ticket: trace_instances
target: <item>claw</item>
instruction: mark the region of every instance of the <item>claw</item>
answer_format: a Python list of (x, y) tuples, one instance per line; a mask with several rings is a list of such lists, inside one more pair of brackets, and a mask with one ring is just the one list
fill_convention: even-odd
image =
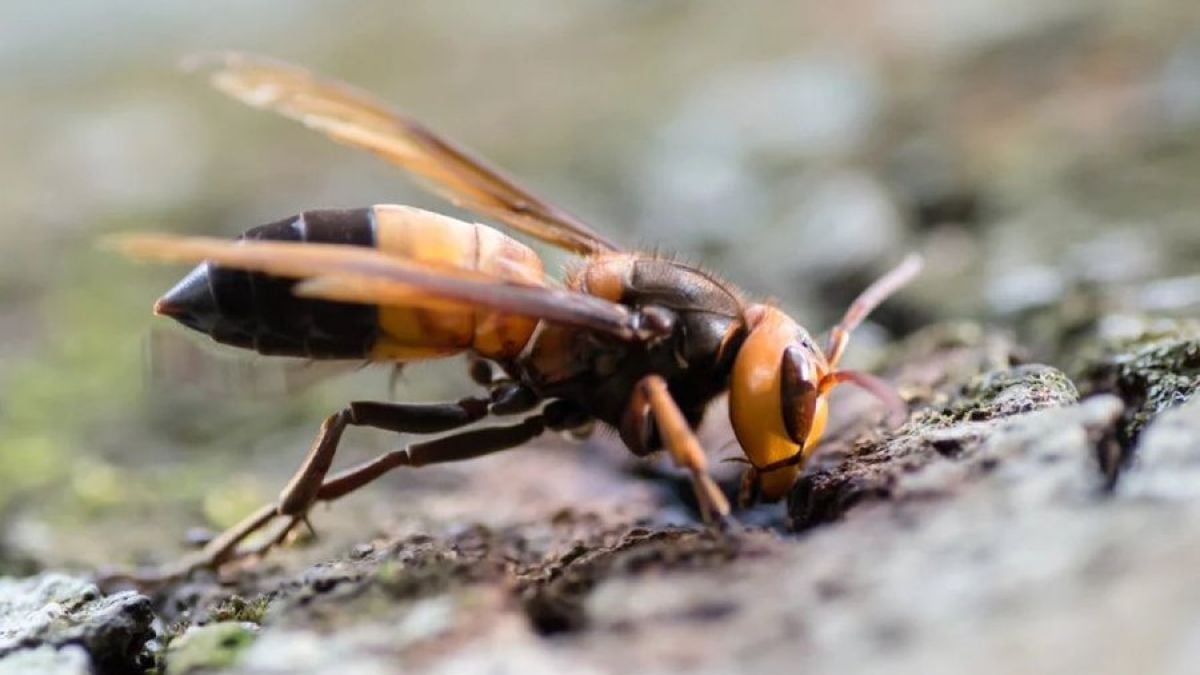
[(301, 522), (304, 524), (310, 535), (315, 540), (318, 536), (316, 531), (309, 519), (307, 514), (300, 517)]
[(729, 514), (724, 514), (711, 519), (708, 526), (714, 531), (726, 536), (737, 535), (742, 533), (744, 529), (740, 522), (736, 518)]

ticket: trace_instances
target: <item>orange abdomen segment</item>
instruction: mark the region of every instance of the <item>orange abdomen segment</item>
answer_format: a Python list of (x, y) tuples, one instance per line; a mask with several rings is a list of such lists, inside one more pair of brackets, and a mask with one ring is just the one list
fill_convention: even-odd
[[(544, 285), (544, 269), (542, 261), (530, 248), (494, 229), (397, 205), (375, 205), (373, 209), (376, 247), (381, 251), (402, 258), (480, 272), (502, 281)], [(379, 335), (370, 354), (374, 359), (406, 361), (444, 356), (470, 349), (487, 358), (504, 360), (514, 358), (524, 349), (536, 327), (538, 319), (503, 314), (485, 309), (435, 309), (381, 306), (378, 313)]]

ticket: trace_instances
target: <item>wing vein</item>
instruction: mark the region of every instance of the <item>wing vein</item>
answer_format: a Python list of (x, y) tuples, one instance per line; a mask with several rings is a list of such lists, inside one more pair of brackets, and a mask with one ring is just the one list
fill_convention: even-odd
[(323, 80), (305, 69), (269, 59), (238, 53), (227, 53), (193, 58), (189, 66), (207, 68), (211, 83), (220, 91), (251, 106), (272, 111), (299, 122), (343, 144), (364, 149), (412, 173), (426, 188), (458, 205), (554, 245), (583, 255), (618, 250), (618, 246), (570, 213), (539, 198), (518, 184), (512, 177), (461, 146), (441, 136), (424, 125), (393, 110), (366, 93), (342, 82)]

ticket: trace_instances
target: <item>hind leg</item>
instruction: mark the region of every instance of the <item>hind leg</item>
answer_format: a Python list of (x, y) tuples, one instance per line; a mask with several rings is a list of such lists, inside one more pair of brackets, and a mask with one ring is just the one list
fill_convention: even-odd
[[(319, 495), (331, 466), (343, 433), (347, 426), (363, 426), (404, 433), (438, 433), (463, 427), (481, 419), (488, 414), (490, 398), (466, 398), (454, 403), (432, 404), (405, 404), (366, 402), (354, 402), (324, 421), (304, 461), (282, 491), (278, 500), (263, 506), (212, 540), (201, 550), (163, 569), (133, 576), (116, 574), (111, 579), (129, 579), (142, 583), (154, 583), (181, 577), (201, 568), (215, 568), (253, 552), (240, 550), (239, 546), (250, 536), (261, 531), (279, 517), (287, 518), (284, 524), (260, 546), (261, 552), (282, 541), (298, 524), (306, 522), (307, 512), (315, 501), (330, 499)], [(428, 444), (416, 444), (411, 448), (418, 449)]]
[[(536, 415), (514, 425), (477, 429), (410, 445), (402, 449), (390, 451), (359, 465), (327, 477), (313, 494), (312, 503), (332, 501), (355, 491), (395, 468), (421, 466), (466, 460), (519, 446), (542, 434), (548, 426), (542, 415)], [(304, 521), (304, 515), (287, 515), (284, 523), (258, 546), (243, 550), (237, 546), (247, 537), (263, 528), (280, 515), (275, 504), (268, 504), (240, 523), (214, 542), (193, 561), (185, 572), (204, 567), (214, 568), (241, 558), (260, 556), (284, 541), (292, 530)]]

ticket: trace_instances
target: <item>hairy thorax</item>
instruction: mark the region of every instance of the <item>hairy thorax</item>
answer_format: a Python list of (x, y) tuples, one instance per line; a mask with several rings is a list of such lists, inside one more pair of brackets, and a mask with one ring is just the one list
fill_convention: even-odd
[(704, 271), (670, 259), (636, 254), (611, 254), (589, 258), (584, 266), (568, 276), (568, 287), (620, 303), (635, 311), (660, 311), (671, 320), (671, 330), (665, 337), (645, 343), (632, 343), (595, 333), (544, 324), (534, 339), (529, 356), (522, 360), (522, 379), (542, 396), (569, 398), (587, 405), (590, 416), (617, 427), (638, 381), (650, 373), (663, 376), (689, 422), (698, 424), (708, 403), (727, 389), (732, 360), (744, 336), (741, 299), (735, 290)]

